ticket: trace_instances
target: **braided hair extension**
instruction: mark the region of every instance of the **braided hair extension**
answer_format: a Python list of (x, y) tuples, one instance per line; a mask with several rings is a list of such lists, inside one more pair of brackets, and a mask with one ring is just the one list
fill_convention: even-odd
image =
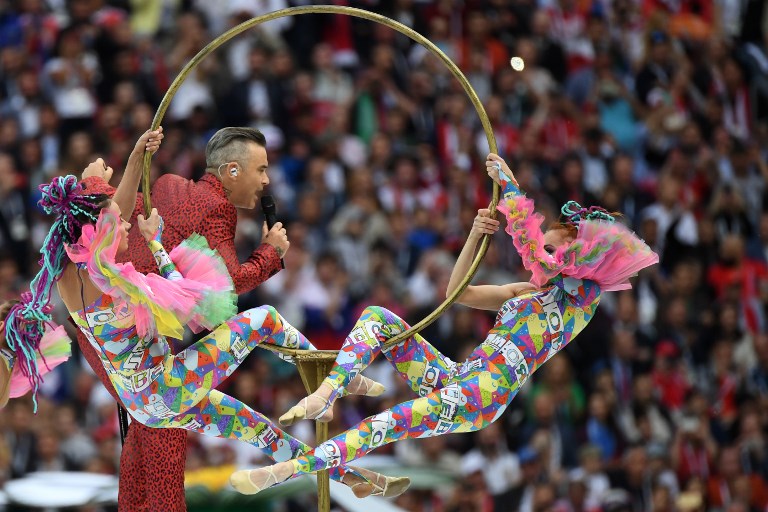
[(97, 221), (100, 210), (108, 206), (110, 201), (108, 196), (101, 194), (91, 195), (83, 194), (83, 189), (74, 176), (55, 177), (52, 182), (39, 187), (43, 197), (38, 203), (46, 213), (56, 217), (40, 251), (42, 256), (39, 262), (41, 269), (30, 284), (30, 290), (21, 294), (21, 301), (11, 307), (7, 317), (5, 326), (6, 342), (9, 349), (15, 352), (20, 370), (24, 376), (28, 378), (33, 390), (33, 400), (35, 412), (37, 408), (36, 395), (42, 380), (39, 373), (37, 360), (35, 354), (40, 352), (40, 343), (47, 326), (52, 324), (50, 296), (54, 284), (61, 276), (66, 264), (66, 256), (65, 245), (72, 244), (78, 240), (83, 225)]
[(12, 306), (19, 302), (19, 300), (10, 300), (0, 303), (0, 322), (4, 322)]
[(572, 200), (565, 203), (561, 209), (561, 214), (566, 218), (567, 222), (578, 225), (581, 220), (600, 220), (612, 223), (616, 221), (615, 217), (602, 207), (594, 206), (587, 208), (582, 207), (578, 202)]

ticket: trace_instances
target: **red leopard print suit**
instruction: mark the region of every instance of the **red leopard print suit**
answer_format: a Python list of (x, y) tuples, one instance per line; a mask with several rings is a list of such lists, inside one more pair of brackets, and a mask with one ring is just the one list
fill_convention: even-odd
[[(153, 186), (151, 193), (152, 204), (164, 220), (163, 245), (169, 252), (195, 231), (207, 239), (211, 247), (217, 249), (225, 261), (232, 277), (238, 294), (250, 291), (280, 269), (280, 260), (276, 250), (271, 245), (263, 244), (242, 264), (238, 261), (234, 241), (237, 214), (236, 209), (227, 199), (220, 181), (213, 175), (207, 174), (196, 182), (168, 174), (159, 178)], [(186, 458), (187, 431), (180, 429), (152, 429), (131, 421), (120, 461), (119, 512), (185, 512), (184, 473)], [(129, 251), (119, 256), (122, 261), (131, 261), (139, 271), (157, 273), (156, 263), (140, 231), (136, 228), (129, 231)], [(84, 356), (101, 381), (120, 404), (96, 352), (82, 334), (78, 331), (78, 344)], [(88, 192), (113, 194), (115, 190), (101, 178), (91, 177), (83, 181)], [(140, 195), (130, 221), (135, 227), (137, 214), (143, 213), (144, 198)]]

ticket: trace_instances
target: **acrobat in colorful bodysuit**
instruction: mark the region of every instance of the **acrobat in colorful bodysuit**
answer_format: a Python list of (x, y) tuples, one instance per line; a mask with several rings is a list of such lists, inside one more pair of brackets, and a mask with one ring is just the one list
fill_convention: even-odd
[[(544, 218), (534, 213), (532, 204), (508, 178), (504, 184), (505, 198), (499, 209), (507, 215), (507, 229), (527, 268), (533, 272), (532, 284), (540, 288), (505, 301), (498, 313), (495, 324), (485, 339), (462, 364), (453, 363), (417, 334), (383, 353), (419, 397), (367, 418), (357, 425), (291, 461), (293, 476), (338, 466), (360, 457), (380, 446), (406, 438), (419, 438), (481, 429), (499, 418), (531, 374), (564, 347), (586, 327), (598, 306), (601, 292), (629, 288), (628, 278), (639, 270), (656, 262), (658, 258), (646, 244), (625, 227), (589, 216), (578, 225), (578, 237), (552, 254), (546, 253), (540, 226)], [(385, 309), (371, 307), (366, 309), (345, 342), (333, 368), (325, 383), (334, 389), (325, 408), (330, 407), (340, 391), (382, 351), (382, 342), (410, 327), (404, 321)], [(286, 478), (283, 470), (276, 476), (273, 467), (233, 473), (232, 482), (240, 492), (253, 493)]]
[[(196, 287), (195, 283), (216, 282), (216, 275), (227, 275), (222, 261), (218, 272), (210, 268), (220, 263), (203, 238), (194, 235), (167, 255), (159, 242), (159, 235), (150, 245), (164, 277), (140, 275), (129, 265), (114, 264), (118, 218), (109, 211), (103, 210), (95, 227), (85, 225), (79, 243), (66, 248), (71, 260), (87, 270), (91, 279), (104, 294), (93, 303), (71, 315), (96, 350), (124, 406), (136, 421), (153, 428), (181, 428), (212, 436), (237, 439), (255, 445), (275, 460), (288, 460), (311, 448), (284, 432), (264, 416), (243, 403), (215, 389), (223, 381), (230, 376), (259, 343), (268, 343), (285, 347), (309, 350), (314, 348), (304, 336), (291, 326), (270, 306), (253, 308), (228, 319), (209, 335), (174, 356), (161, 330), (181, 328), (180, 318), (207, 326), (228, 313), (228, 307), (201, 307), (196, 315), (175, 317), (184, 306), (170, 304), (179, 294)], [(210, 288), (199, 288), (205, 291), (203, 303), (233, 303), (223, 287), (218, 286), (219, 293), (210, 293)], [(340, 480), (348, 469), (340, 468), (332, 472), (333, 479)], [(182, 292), (170, 294), (167, 286), (177, 286)], [(143, 322), (149, 322), (150, 327), (139, 333)], [(159, 303), (168, 305), (169, 310), (160, 310)], [(360, 379), (361, 386), (368, 388), (366, 380)]]
[[(593, 281), (557, 277), (548, 288), (509, 300), (499, 312), (495, 324), (484, 340), (461, 365), (452, 361), (417, 334), (383, 353), (399, 374), (420, 397), (398, 405), (365, 420), (356, 427), (320, 445), (315, 450), (296, 458), (297, 470), (302, 473), (317, 471), (356, 459), (381, 445), (407, 438), (419, 438), (458, 432), (480, 430), (500, 417), (530, 375), (541, 365), (569, 343), (591, 320), (600, 298), (600, 287)], [(400, 318), (384, 308), (371, 307), (366, 309), (342, 348), (337, 362), (327, 380), (336, 390), (331, 399), (381, 352), (381, 343), (410, 327)]]

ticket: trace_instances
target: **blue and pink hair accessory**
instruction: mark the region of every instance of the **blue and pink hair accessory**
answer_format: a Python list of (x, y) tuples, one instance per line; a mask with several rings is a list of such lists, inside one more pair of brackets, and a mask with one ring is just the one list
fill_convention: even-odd
[(561, 208), (561, 214), (566, 218), (568, 222), (578, 226), (581, 220), (599, 220), (614, 223), (615, 219), (608, 211), (601, 207), (597, 206), (593, 206), (589, 208), (584, 208), (577, 202), (572, 200), (565, 203)]

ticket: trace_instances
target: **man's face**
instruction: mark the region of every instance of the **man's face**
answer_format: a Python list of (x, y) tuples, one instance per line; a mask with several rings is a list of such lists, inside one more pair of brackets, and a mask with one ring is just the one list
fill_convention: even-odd
[[(248, 144), (244, 157), (236, 163), (229, 163), (226, 170), (222, 167), (223, 183), (225, 188), (229, 190), (229, 200), (235, 206), (240, 208), (251, 209), (255, 208), (265, 186), (269, 184), (267, 172), (268, 163), (266, 149), (258, 144)], [(237, 173), (233, 176), (232, 171), (237, 166)]]

